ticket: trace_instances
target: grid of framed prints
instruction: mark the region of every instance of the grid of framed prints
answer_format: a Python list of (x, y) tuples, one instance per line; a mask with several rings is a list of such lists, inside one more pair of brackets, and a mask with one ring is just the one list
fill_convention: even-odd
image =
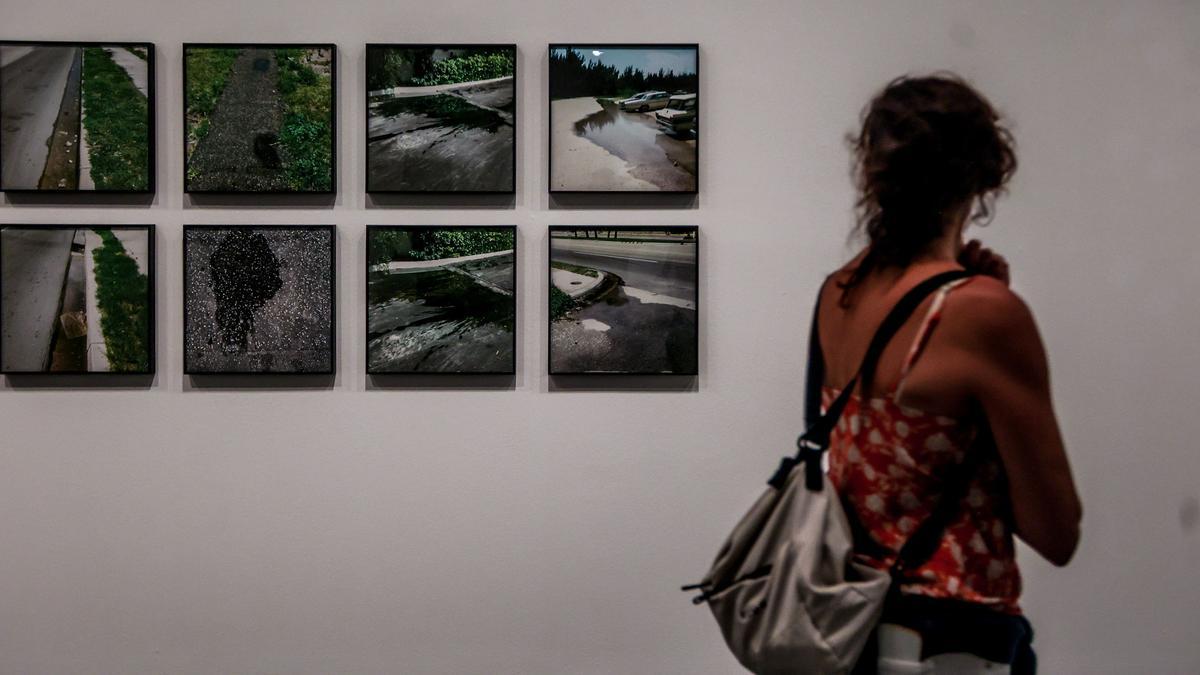
[(550, 228), (548, 320), (548, 357), (551, 376), (595, 373), (696, 375), (698, 371), (698, 229), (693, 226), (554, 226)]
[[(154, 44), (142, 43), (0, 41), (0, 191), (150, 193), (155, 190)], [(184, 191), (193, 194), (336, 194), (336, 44), (196, 44), (182, 45)], [(183, 364), (185, 375), (334, 374), (336, 361), (336, 227), (331, 225), (213, 225), (183, 226)], [(0, 230), (0, 373), (154, 373), (154, 225), (5, 225)], [(513, 194), (516, 186), (517, 50), (514, 44), (366, 44), (365, 61), (365, 191), (379, 194)], [(369, 374), (515, 374), (517, 345), (517, 226), (508, 225), (371, 225), (366, 230), (365, 370)], [(699, 56), (696, 44), (550, 44), (547, 95), (549, 141), (548, 190), (552, 193), (698, 193)], [(547, 272), (547, 348), (549, 374), (698, 374), (698, 229), (693, 226), (551, 226)]]
[(152, 374), (155, 368), (154, 331), (154, 225), (79, 226), (75, 225), (0, 226), (0, 371), (6, 374)]
[(49, 42), (0, 42), (0, 190), (11, 192), (80, 192), (149, 193), (154, 191), (154, 46), (145, 43)]
[(371, 226), (367, 233), (367, 330), (366, 365), (368, 374), (426, 373), (475, 374), (510, 374), (515, 372), (516, 324), (516, 226)]
[(699, 67), (697, 45), (580, 44), (552, 44), (549, 49), (549, 189), (551, 193), (592, 192), (698, 193), (698, 126)]
[(183, 48), (185, 193), (334, 193), (336, 184), (336, 46), (332, 44), (185, 44)]
[(366, 59), (367, 118), (366, 189), (369, 193), (512, 193), (515, 189), (516, 46), (512, 45), (476, 45), (368, 45)]
[(191, 375), (284, 373), (289, 374), (333, 374), (335, 359), (335, 265), (336, 233), (333, 225), (184, 225), (184, 372)]

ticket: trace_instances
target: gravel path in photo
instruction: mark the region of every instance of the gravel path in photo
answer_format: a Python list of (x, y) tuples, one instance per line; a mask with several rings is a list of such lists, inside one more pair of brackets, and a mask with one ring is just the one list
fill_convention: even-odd
[(241, 52), (233, 65), (229, 79), (212, 115), (208, 133), (200, 142), (190, 160), (188, 188), (200, 191), (287, 191), (289, 187), (282, 169), (284, 161), (278, 141), (283, 108), (278, 89), (278, 68), (273, 49), (246, 49)]
[[(49, 150), (48, 141), (52, 136), (77, 49), (68, 47), (6, 47), (0, 48), (0, 118), (4, 121), (0, 133), (0, 171), (5, 189), (37, 189), (46, 164)], [(16, 49), (15, 56), (9, 55)]]

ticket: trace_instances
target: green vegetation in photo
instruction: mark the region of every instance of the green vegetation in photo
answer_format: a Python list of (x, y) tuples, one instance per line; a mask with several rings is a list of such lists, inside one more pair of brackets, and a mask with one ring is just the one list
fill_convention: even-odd
[(552, 99), (583, 97), (626, 98), (636, 93), (649, 90), (660, 90), (672, 93), (680, 92), (695, 93), (698, 87), (698, 77), (696, 72), (678, 72), (662, 69), (648, 72), (629, 66), (622, 70), (610, 65), (586, 59), (577, 48), (554, 48), (549, 55), (549, 91)]
[(593, 269), (559, 261), (551, 261), (550, 266), (554, 268), (586, 276), (594, 277), (598, 277), (599, 275), (598, 271)]
[(405, 230), (401, 229), (376, 231), (371, 237), (369, 255), (372, 265), (399, 260), (434, 260), (475, 255), (511, 250), (515, 248), (515, 235), (511, 229), (468, 228), (464, 229), (441, 229), (432, 228)]
[(116, 372), (147, 372), (149, 368), (149, 281), (147, 276), (139, 272), (136, 261), (128, 255), (120, 241), (109, 229), (93, 229), (104, 244), (93, 250), (94, 272), (97, 300), (110, 370)]
[(275, 52), (277, 62), (280, 93), (284, 104), (284, 115), (279, 134), (279, 139), (286, 157), (284, 168), (286, 179), (293, 189), (301, 191), (330, 191), (333, 185), (332, 162), (332, 80), (330, 75), (319, 73), (305, 61), (305, 56), (313, 52), (303, 49), (280, 49)]
[(185, 51), (186, 68), (185, 103), (187, 147), (189, 156), (199, 142), (207, 133), (209, 116), (215, 108), (228, 80), (239, 50), (235, 48), (192, 48)]
[(511, 51), (489, 53), (477, 53), (449, 58), (433, 62), (432, 66), (423, 77), (413, 77), (413, 83), (418, 86), (429, 86), (491, 79), (512, 76), (514, 71), (514, 59)]
[(133, 54), (144, 61), (148, 61), (148, 49), (141, 47), (127, 47), (126, 49)]
[(573, 300), (565, 293), (551, 284), (549, 294), (549, 308), (550, 320), (553, 321), (563, 317), (574, 308), (575, 304)]
[(452, 56), (435, 61), (434, 55), (438, 50), (431, 48), (371, 48), (367, 56), (367, 84), (369, 90), (378, 90), (401, 86), (428, 86), (498, 78), (513, 75), (515, 70), (515, 53), (511, 48), (478, 48), (467, 50), (451, 50)]
[(84, 48), (82, 95), (85, 113), (83, 124), (86, 132), (91, 165), (90, 174), (98, 190), (147, 190), (149, 186), (150, 118), (147, 98), (140, 92), (124, 69), (115, 63), (108, 52), (98, 47)]

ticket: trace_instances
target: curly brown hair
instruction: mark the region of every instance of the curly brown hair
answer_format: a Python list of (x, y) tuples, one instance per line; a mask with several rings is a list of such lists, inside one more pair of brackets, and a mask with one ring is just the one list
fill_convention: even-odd
[(974, 203), (975, 218), (987, 219), (995, 199), (1017, 168), (1013, 137), (989, 102), (963, 80), (954, 74), (941, 73), (926, 77), (899, 77), (888, 84), (864, 109), (860, 134), (847, 138), (854, 156), (854, 173), (859, 195), (857, 202), (858, 224), (854, 231), (868, 235), (868, 251), (843, 287), (842, 302), (847, 303), (849, 292), (871, 272), (880, 268), (907, 266), (934, 241), (943, 235), (951, 219), (965, 206)]

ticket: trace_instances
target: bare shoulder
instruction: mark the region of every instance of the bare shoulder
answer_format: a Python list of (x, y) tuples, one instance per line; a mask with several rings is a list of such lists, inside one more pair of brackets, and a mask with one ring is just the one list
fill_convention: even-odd
[(959, 348), (993, 364), (1026, 369), (1044, 367), (1045, 357), (1034, 315), (1025, 301), (1002, 282), (991, 277), (977, 276), (950, 294), (946, 301), (942, 319), (943, 329)]

